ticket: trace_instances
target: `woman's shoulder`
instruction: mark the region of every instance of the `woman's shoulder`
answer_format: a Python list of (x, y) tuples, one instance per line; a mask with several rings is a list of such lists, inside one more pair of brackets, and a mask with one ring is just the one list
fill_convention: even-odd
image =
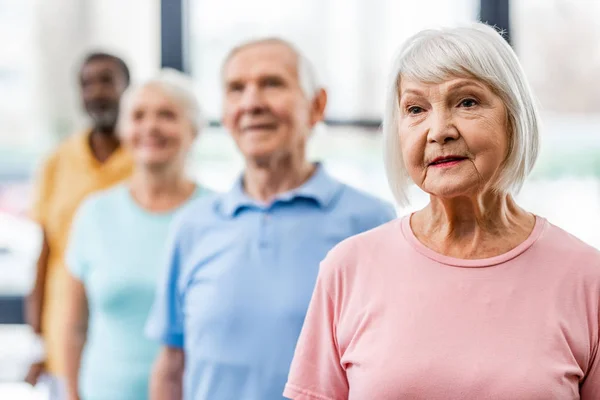
[(321, 269), (340, 270), (351, 268), (355, 268), (356, 266), (370, 264), (374, 257), (381, 259), (392, 250), (401, 245), (401, 241), (404, 237), (402, 233), (402, 218), (398, 218), (377, 227), (345, 239), (330, 250), (322, 263)]
[(105, 189), (94, 192), (85, 197), (85, 198), (81, 203), (78, 209), (78, 214), (101, 214), (115, 209), (121, 203), (125, 202), (127, 199), (127, 186), (123, 182)]
[(568, 264), (569, 267), (579, 267), (590, 268), (600, 276), (600, 250), (586, 243), (574, 235), (559, 227), (547, 221), (546, 225), (541, 237), (535, 244), (540, 254), (552, 255), (550, 256), (562, 265)]
[(201, 183), (197, 183), (196, 186), (196, 190), (194, 194), (194, 197), (200, 197), (212, 195), (218, 192), (209, 187)]

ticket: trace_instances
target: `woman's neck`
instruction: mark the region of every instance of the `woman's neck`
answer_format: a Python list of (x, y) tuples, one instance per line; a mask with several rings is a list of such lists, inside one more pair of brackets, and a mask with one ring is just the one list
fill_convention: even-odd
[(535, 224), (535, 217), (518, 207), (511, 195), (493, 192), (474, 197), (461, 197), (450, 199), (443, 199), (433, 196), (429, 205), (422, 210), (414, 214), (411, 220), (411, 225), (417, 238), (427, 246), (440, 253), (459, 258), (471, 259), (478, 258), (487, 258), (505, 253), (527, 239)]
[(154, 212), (168, 211), (178, 207), (183, 203), (192, 195), (195, 190), (196, 186), (192, 181), (186, 178), (184, 173), (181, 168), (166, 168), (163, 170), (153, 170), (142, 168), (137, 168), (132, 175), (130, 182), (130, 191), (135, 201), (143, 208)]

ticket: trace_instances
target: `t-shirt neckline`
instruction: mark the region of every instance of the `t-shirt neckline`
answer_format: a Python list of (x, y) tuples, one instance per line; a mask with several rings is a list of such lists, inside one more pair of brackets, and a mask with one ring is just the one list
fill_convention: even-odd
[(131, 192), (129, 185), (126, 182), (119, 185), (123, 195), (126, 197), (126, 200), (129, 205), (138, 215), (142, 215), (144, 217), (157, 218), (163, 218), (168, 219), (177, 213), (190, 202), (204, 194), (204, 187), (197, 185), (189, 198), (179, 205), (168, 210), (158, 211), (152, 211), (143, 207), (136, 201)]
[(530, 248), (541, 236), (546, 226), (546, 220), (536, 215), (534, 228), (526, 240), (514, 248), (505, 253), (493, 257), (481, 259), (462, 259), (444, 255), (436, 252), (420, 242), (414, 234), (410, 225), (412, 214), (404, 217), (401, 222), (402, 228), (402, 232), (405, 238), (413, 247), (416, 251), (429, 258), (440, 263), (456, 267), (489, 267), (504, 263), (517, 257)]

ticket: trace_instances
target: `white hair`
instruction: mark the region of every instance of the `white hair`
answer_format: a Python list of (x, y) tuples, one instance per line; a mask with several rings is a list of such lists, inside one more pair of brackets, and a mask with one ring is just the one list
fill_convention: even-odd
[(310, 100), (314, 99), (314, 98), (322, 87), (318, 79), (314, 66), (308, 58), (291, 43), (289, 41), (275, 37), (269, 37), (267, 38), (256, 39), (248, 41), (236, 46), (228, 53), (223, 62), (221, 72), (223, 73), (227, 64), (236, 53), (248, 47), (261, 44), (267, 44), (271, 43), (275, 44), (279, 44), (287, 48), (293, 52), (297, 59), (297, 66), (298, 80), (302, 90), (306, 97)]
[(405, 78), (426, 83), (439, 83), (455, 77), (473, 78), (485, 84), (501, 98), (507, 110), (508, 122), (509, 150), (498, 178), (492, 187), (499, 192), (512, 193), (518, 192), (535, 164), (539, 149), (539, 115), (533, 95), (517, 57), (512, 48), (495, 29), (482, 23), (476, 23), (470, 26), (421, 31), (407, 40), (400, 49), (394, 64), (388, 87), (385, 111), (383, 123), (385, 168), (391, 190), (397, 202), (402, 205), (408, 205), (407, 190), (411, 180), (403, 160), (398, 129), (399, 93), (401, 79)]
[(160, 71), (158, 75), (137, 85), (133, 85), (127, 89), (122, 98), (120, 106), (120, 120), (119, 125), (121, 125), (128, 112), (132, 105), (133, 100), (139, 92), (146, 88), (157, 88), (174, 100), (183, 107), (185, 113), (191, 124), (195, 134), (201, 130), (204, 124), (201, 107), (196, 95), (193, 90), (193, 82), (188, 76), (174, 69), (169, 68), (165, 68)]

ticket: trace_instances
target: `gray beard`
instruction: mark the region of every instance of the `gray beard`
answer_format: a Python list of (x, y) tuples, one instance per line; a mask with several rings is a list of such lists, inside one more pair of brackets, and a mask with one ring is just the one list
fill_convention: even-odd
[(90, 118), (92, 119), (94, 127), (101, 129), (111, 129), (115, 127), (117, 121), (118, 115), (118, 111), (109, 110), (111, 111), (95, 112), (90, 113)]

